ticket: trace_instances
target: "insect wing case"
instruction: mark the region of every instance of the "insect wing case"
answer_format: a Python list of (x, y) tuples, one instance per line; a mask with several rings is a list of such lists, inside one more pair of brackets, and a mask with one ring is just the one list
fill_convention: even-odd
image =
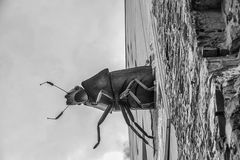
[[(112, 72), (111, 73), (112, 86), (115, 97), (119, 97), (122, 92), (126, 89), (128, 85), (132, 80), (137, 79), (149, 88), (154, 86), (154, 80), (155, 78), (153, 74), (151, 66), (140, 66), (142, 67), (138, 67), (121, 70)], [(144, 89), (138, 84), (134, 82), (130, 89), (137, 97), (141, 102), (142, 104), (155, 102), (154, 101), (154, 91), (148, 91)], [(129, 95), (123, 100), (126, 101), (131, 109), (141, 109), (141, 108), (133, 98)], [(145, 108), (145, 109), (154, 108), (154, 103)]]
[[(101, 90), (104, 90), (108, 95), (112, 96), (112, 92), (111, 88), (110, 77), (109, 70), (107, 69), (105, 69), (101, 71), (94, 76), (82, 82), (82, 86), (83, 86), (88, 96), (90, 102), (95, 102), (97, 98), (98, 94)], [(99, 103), (110, 104), (112, 104), (111, 103), (110, 99), (104, 96), (103, 95)]]

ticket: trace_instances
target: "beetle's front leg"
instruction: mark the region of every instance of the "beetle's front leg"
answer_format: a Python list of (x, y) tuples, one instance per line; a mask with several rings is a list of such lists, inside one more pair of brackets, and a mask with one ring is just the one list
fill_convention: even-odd
[(154, 137), (147, 134), (144, 130), (140, 125), (137, 125), (139, 124), (135, 122), (133, 114), (131, 112), (130, 108), (127, 106), (125, 106), (121, 107), (127, 111), (126, 113), (128, 114), (128, 115), (130, 119), (135, 125), (143, 134), (149, 138), (152, 138), (153, 140)]
[(101, 90), (100, 89), (100, 93), (99, 91), (96, 101), (92, 104), (97, 105), (101, 99), (103, 95), (107, 97), (112, 100), (113, 98), (109, 95), (105, 92), (107, 91)]
[(101, 124), (105, 119), (109, 113), (111, 111), (112, 107), (110, 104), (106, 109), (101, 117), (98, 122), (97, 126), (98, 140), (94, 147), (92, 148), (95, 149), (99, 144), (101, 139), (100, 134), (100, 126)]
[(137, 136), (143, 140), (145, 144), (146, 143), (148, 145), (149, 145), (148, 141), (140, 134), (138, 133), (136, 129), (132, 126), (126, 112), (124, 107), (120, 106), (121, 111), (123, 115), (124, 119), (127, 124)]

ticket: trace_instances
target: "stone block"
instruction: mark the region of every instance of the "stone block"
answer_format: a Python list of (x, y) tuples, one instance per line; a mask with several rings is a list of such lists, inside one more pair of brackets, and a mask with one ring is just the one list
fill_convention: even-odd
[(193, 0), (192, 3), (192, 8), (195, 10), (202, 10), (200, 11), (205, 10), (221, 10), (221, 0)]

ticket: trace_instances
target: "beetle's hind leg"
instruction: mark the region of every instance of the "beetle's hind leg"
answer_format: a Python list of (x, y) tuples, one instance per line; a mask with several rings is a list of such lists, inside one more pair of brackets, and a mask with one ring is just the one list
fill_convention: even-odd
[(127, 87), (120, 95), (120, 99), (122, 99), (128, 96), (129, 95), (136, 101), (141, 108), (145, 108), (152, 104), (154, 104), (154, 102), (147, 103), (143, 104), (138, 98), (130, 89), (134, 83), (136, 83), (140, 85), (141, 87), (147, 91), (154, 91), (155, 86), (149, 87), (148, 87), (139, 80), (137, 79), (132, 80), (130, 83), (129, 83)]
[(142, 127), (138, 125), (139, 124), (135, 122), (134, 117), (131, 112), (131, 111), (127, 106), (123, 106), (123, 107), (127, 112), (127, 113), (131, 120), (140, 131), (147, 137), (153, 139), (154, 137), (147, 134)]
[(120, 108), (122, 112), (124, 118), (127, 124), (137, 136), (141, 138), (144, 142), (145, 143), (149, 145), (148, 141), (138, 133), (136, 129), (132, 126), (129, 120), (126, 112), (124, 107), (120, 106)]

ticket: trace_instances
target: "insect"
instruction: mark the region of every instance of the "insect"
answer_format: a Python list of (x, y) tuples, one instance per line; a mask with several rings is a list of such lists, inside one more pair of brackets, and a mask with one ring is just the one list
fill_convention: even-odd
[[(96, 144), (93, 148), (95, 149), (100, 143), (100, 126), (103, 122), (109, 113), (112, 113), (112, 111), (121, 111), (126, 123), (138, 137), (142, 139), (145, 143), (149, 145), (148, 141), (136, 130), (138, 129), (143, 135), (149, 138), (153, 139), (153, 136), (148, 135), (140, 125), (135, 122), (133, 114), (131, 113), (131, 109), (141, 110), (148, 109), (154, 109), (154, 82), (155, 78), (151, 66), (143, 66), (139, 67), (131, 68), (109, 72), (108, 68), (101, 71), (92, 77), (82, 82), (82, 87), (77, 86), (68, 92), (48, 81), (41, 84), (47, 83), (60, 89), (67, 93), (65, 96), (67, 107), (55, 118), (47, 118), (57, 120), (70, 105), (81, 105), (81, 104), (92, 107), (97, 108), (104, 111), (104, 112), (98, 122), (97, 127), (98, 139)], [(133, 128), (133, 123), (137, 129)]]

